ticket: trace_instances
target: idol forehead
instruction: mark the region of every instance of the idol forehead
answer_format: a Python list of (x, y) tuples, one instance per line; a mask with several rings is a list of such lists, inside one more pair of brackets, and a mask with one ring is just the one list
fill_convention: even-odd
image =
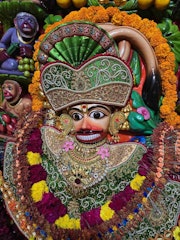
[(92, 110), (90, 109), (98, 108), (102, 108), (108, 111), (109, 112), (111, 112), (111, 108), (110, 107), (106, 105), (100, 104), (96, 103), (98, 104), (94, 104), (84, 103), (86, 104), (81, 104), (72, 106), (68, 109), (69, 111), (72, 110), (78, 110), (82, 112), (86, 112)]

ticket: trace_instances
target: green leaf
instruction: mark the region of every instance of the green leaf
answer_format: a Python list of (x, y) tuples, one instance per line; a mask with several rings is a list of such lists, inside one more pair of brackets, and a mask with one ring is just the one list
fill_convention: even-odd
[(165, 18), (162, 23), (158, 24), (158, 26), (160, 29), (163, 35), (167, 40), (169, 45), (170, 45), (172, 51), (174, 52), (175, 56), (177, 62), (180, 62), (180, 32), (177, 25), (173, 23), (171, 19)]
[(125, 5), (118, 7), (122, 10), (130, 10), (137, 9), (138, 5), (138, 1), (136, 0), (131, 0), (127, 1)]
[(133, 71), (133, 74), (135, 78), (135, 84), (137, 87), (140, 83), (141, 74), (140, 65), (140, 61), (138, 53), (135, 51), (133, 51), (132, 60), (131, 58), (130, 66)]

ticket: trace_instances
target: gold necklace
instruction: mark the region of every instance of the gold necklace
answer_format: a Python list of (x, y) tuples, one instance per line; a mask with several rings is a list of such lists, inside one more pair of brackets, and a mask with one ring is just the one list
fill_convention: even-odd
[(31, 40), (27, 41), (24, 41), (19, 32), (17, 30), (17, 36), (20, 42), (24, 43), (25, 44), (29, 44), (33, 42), (34, 40), (34, 36)]
[(102, 158), (98, 153), (97, 155), (98, 147), (103, 146), (106, 141), (107, 140), (104, 140), (98, 143), (94, 144), (84, 144), (80, 143), (75, 139), (73, 139), (75, 147), (71, 150), (67, 152), (63, 151), (60, 155), (59, 160), (60, 161), (56, 162), (56, 167), (57, 165), (59, 171), (67, 182), (71, 187), (72, 189), (76, 187), (78, 191), (82, 191), (82, 189), (86, 189), (94, 185), (103, 179), (106, 174), (107, 174), (109, 166), (108, 164), (109, 162), (109, 158)]
[(7, 100), (7, 104), (9, 108), (14, 108), (19, 104), (21, 104), (19, 103), (23, 100), (22, 99), (21, 97), (16, 104), (12, 105), (10, 105), (14, 103), (13, 102), (15, 103), (15, 101), (14, 101), (10, 104)]

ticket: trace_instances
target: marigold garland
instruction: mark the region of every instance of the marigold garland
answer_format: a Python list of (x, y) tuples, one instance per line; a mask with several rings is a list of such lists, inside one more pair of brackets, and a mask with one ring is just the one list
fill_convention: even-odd
[(42, 161), (41, 157), (39, 153), (34, 153), (30, 151), (30, 152), (27, 153), (27, 159), (29, 164), (32, 165), (40, 164)]
[[(47, 193), (49, 193), (49, 189), (47, 185), (45, 180), (39, 180), (39, 181), (33, 184), (31, 188), (31, 196), (33, 200), (35, 203), (40, 202), (43, 200), (43, 195)], [(72, 218), (67, 214), (63, 215), (65, 216), (60, 216), (55, 222), (56, 225), (61, 228), (66, 229), (80, 229), (82, 228), (81, 224), (81, 220), (79, 217), (78, 219)], [(108, 221), (112, 219), (115, 214), (115, 210), (113, 210), (112, 199), (112, 201), (108, 201), (103, 205), (100, 208), (100, 213), (98, 209), (99, 214), (100, 219), (101, 217), (101, 221)], [(135, 191), (140, 191), (142, 185), (146, 177), (141, 175), (138, 172), (131, 181), (130, 183), (130, 187)], [(41, 161), (41, 158), (39, 153), (34, 153), (30, 151), (26, 153), (27, 159), (27, 160), (31, 167), (36, 165), (38, 166)], [(89, 214), (91, 213), (91, 218), (97, 218), (95, 217), (97, 213), (95, 210), (95, 216), (93, 213), (94, 210), (90, 210)], [(129, 214), (127, 219), (131, 220), (134, 218), (133, 214)], [(34, 174), (39, 176), (39, 171), (38, 173), (39, 168)], [(146, 202), (144, 197), (143, 196), (142, 201), (144, 203)], [(32, 178), (32, 173), (31, 171), (30, 178)], [(83, 212), (83, 216), (87, 215)], [(118, 197), (118, 194), (114, 195)]]
[[(34, 59), (36, 62), (36, 70), (32, 79), (32, 82), (29, 86), (29, 91), (32, 97), (32, 107), (34, 111), (40, 110), (43, 106), (43, 100), (39, 93), (40, 73), (39, 69), (39, 65), (37, 61), (37, 56), (41, 42), (44, 38), (46, 34), (52, 30), (57, 26), (64, 23), (75, 20), (83, 20), (90, 21), (94, 23), (103, 22), (111, 22), (116, 25), (123, 26), (129, 26), (135, 28), (141, 32), (146, 36), (154, 50), (159, 64), (159, 69), (161, 74), (162, 80), (162, 86), (164, 97), (160, 108), (160, 112), (162, 119), (167, 122), (171, 125), (178, 127), (180, 126), (180, 116), (175, 112), (175, 108), (177, 99), (176, 85), (177, 81), (174, 70), (175, 68), (175, 59), (174, 54), (171, 50), (166, 39), (162, 35), (160, 30), (155, 22), (146, 18), (143, 19), (138, 15), (134, 13), (130, 15), (126, 12), (122, 11), (115, 7), (109, 7), (105, 9), (101, 6), (92, 6), (87, 8), (83, 7), (78, 11), (73, 11), (69, 13), (65, 18), (60, 21), (48, 26), (45, 32), (39, 37), (39, 41), (36, 42), (34, 46)], [(172, 87), (174, 90), (170, 95), (169, 91)], [(167, 76), (172, 76), (168, 78)]]
[[(82, 212), (83, 219), (70, 218), (67, 213), (66, 206), (62, 204), (60, 199), (56, 197), (50, 192), (46, 183), (46, 177), (39, 173), (41, 172), (40, 164), (30, 165), (26, 155), (24, 158), (24, 148), (28, 149), (26, 153), (30, 152), (31, 157), (33, 152), (42, 155), (42, 146), (40, 130), (37, 126), (40, 120), (35, 112), (34, 117), (29, 119), (30, 120), (18, 134), (18, 139), (24, 137), (24, 142), (20, 143), (18, 148), (14, 167), (15, 181), (19, 195), (18, 199), (15, 200), (16, 208), (13, 207), (15, 203), (7, 201), (12, 210), (12, 214), (17, 217), (19, 225), (28, 236), (32, 236), (32, 228), (37, 236), (44, 237), (47, 239), (63, 239), (67, 238), (67, 232), (70, 239), (76, 239), (81, 236), (81, 239), (95, 239), (99, 237), (107, 232), (116, 236), (124, 236), (130, 229), (134, 229), (144, 216), (146, 207), (148, 208), (148, 195), (151, 194), (151, 200), (155, 201), (159, 192), (163, 187), (166, 182), (165, 178), (169, 172), (169, 160), (175, 155), (170, 151), (167, 152), (168, 156), (163, 155), (163, 150), (169, 143), (171, 147), (174, 144), (169, 136), (173, 134), (172, 138), (177, 139), (177, 133), (173, 128), (168, 126), (165, 122), (158, 127), (153, 135), (153, 139), (155, 143), (154, 148), (149, 150), (138, 163), (139, 167), (137, 173), (129, 183), (124, 190), (112, 196), (111, 200), (108, 199), (102, 206), (93, 209), (88, 212)], [(12, 193), (7, 183), (3, 183), (2, 177), (0, 174), (0, 183), (3, 194), (7, 195), (10, 200), (12, 199)], [(139, 191), (133, 190), (131, 187), (135, 181), (140, 188)], [(30, 196), (30, 190), (36, 189), (32, 198)], [(38, 149), (33, 147), (39, 141)], [(99, 216), (105, 216), (104, 222)], [(17, 164), (21, 158), (21, 166)], [(54, 225), (58, 226), (59, 223), (60, 228), (54, 228)], [(36, 168), (36, 171), (32, 172), (32, 168)], [(153, 152), (156, 153), (151, 160)], [(158, 174), (163, 172), (163, 176)], [(31, 178), (35, 181), (32, 183)], [(145, 175), (145, 179), (141, 178)], [(123, 229), (121, 232), (121, 225)], [(78, 228), (81, 226), (81, 230)], [(64, 225), (65, 229), (62, 228)], [(34, 203), (32, 201), (33, 197)]]

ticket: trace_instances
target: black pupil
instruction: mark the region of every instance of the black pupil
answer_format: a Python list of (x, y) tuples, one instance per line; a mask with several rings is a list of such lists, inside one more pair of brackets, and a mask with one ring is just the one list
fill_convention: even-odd
[(79, 115), (75, 113), (74, 116), (74, 120), (80, 120), (80, 119)]
[(98, 112), (94, 112), (94, 117), (95, 119), (99, 119), (100, 117), (100, 113)]

